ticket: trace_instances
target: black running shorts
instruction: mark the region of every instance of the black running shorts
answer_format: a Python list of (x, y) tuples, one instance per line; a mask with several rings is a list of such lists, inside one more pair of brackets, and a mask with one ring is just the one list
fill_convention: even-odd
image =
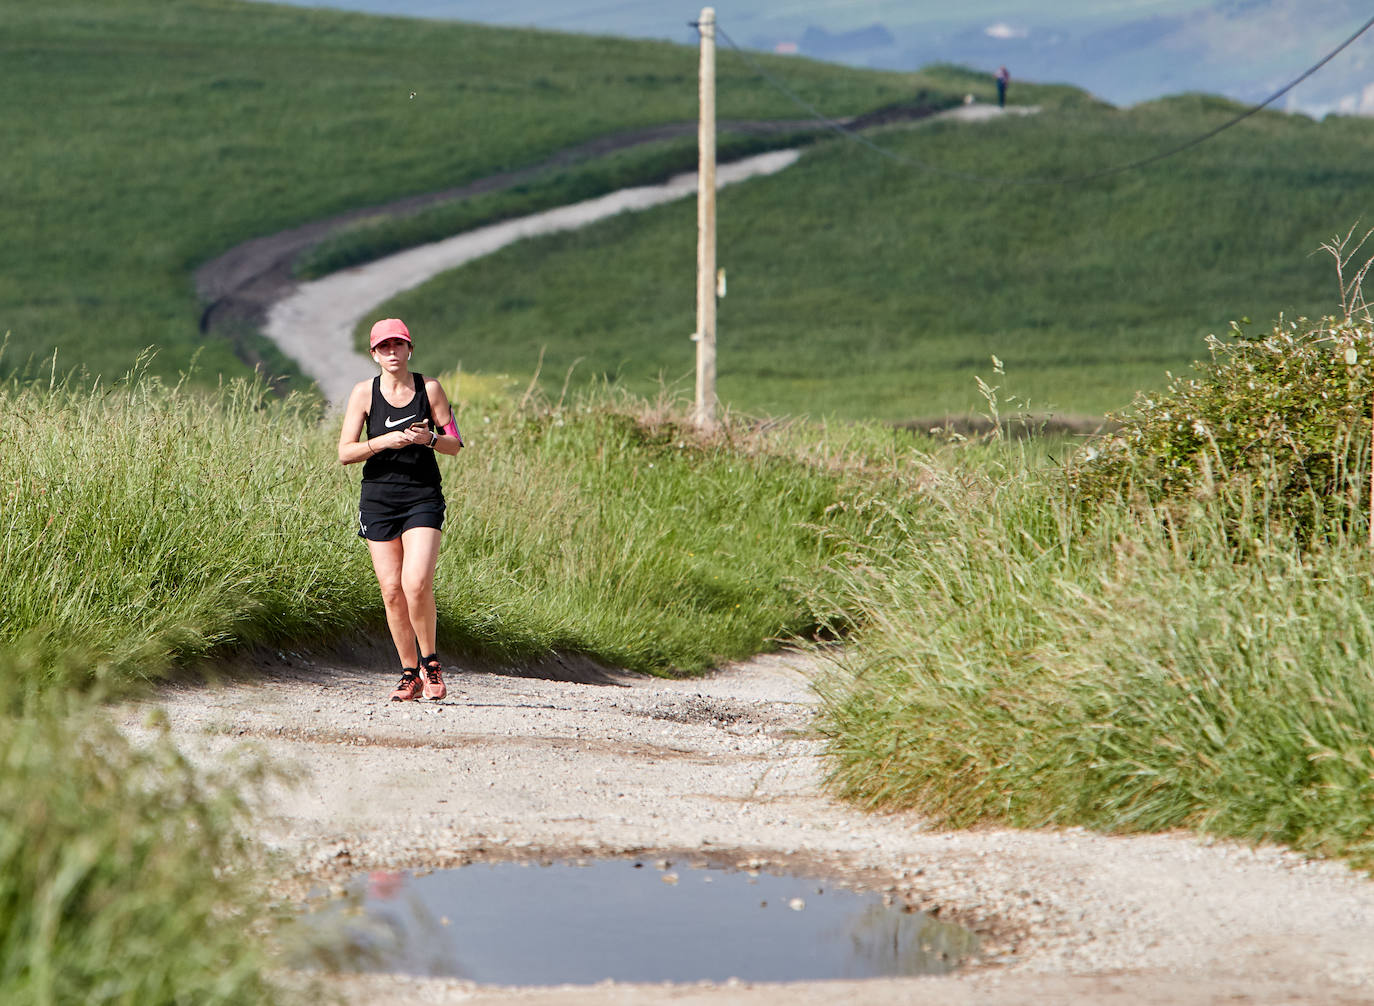
[(388, 506), (366, 501), (359, 503), (359, 536), (372, 541), (389, 541), (399, 538), (404, 531), (417, 527), (426, 527), (442, 530), (446, 508), (445, 502), (441, 499), (420, 501), (404, 507)]

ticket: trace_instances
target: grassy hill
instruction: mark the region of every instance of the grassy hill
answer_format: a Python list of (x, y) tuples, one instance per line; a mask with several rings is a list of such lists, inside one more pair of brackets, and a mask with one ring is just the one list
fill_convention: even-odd
[[(245, 239), (357, 207), (452, 186), (496, 172), (539, 162), (558, 149), (621, 129), (695, 118), (697, 53), (682, 46), (351, 15), (218, 0), (57, 0), (8, 8), (0, 41), (0, 93), (5, 93), (5, 198), (0, 204), (0, 333), (11, 332), (0, 374), (42, 362), (58, 350), (58, 370), (81, 365), (94, 374), (121, 375), (145, 347), (157, 347), (156, 370), (173, 375), (197, 355), (204, 375), (244, 370), (227, 341), (202, 339), (191, 275), (196, 266)], [(857, 113), (910, 96), (914, 77), (797, 62), (793, 79), (807, 97), (841, 113)], [(738, 85), (747, 72), (739, 65), (721, 68), (722, 117), (792, 117), (795, 107), (777, 93)]]
[[(1156, 387), (1206, 353), (1203, 338), (1246, 316), (1264, 323), (1284, 312), (1319, 316), (1338, 303), (1334, 270), (1319, 246), (1369, 215), (1374, 122), (1261, 114), (1174, 158), (1088, 182), (1014, 184), (1018, 180), (1071, 179), (1165, 151), (1215, 127), (1241, 109), (1220, 99), (1185, 95), (1124, 111), (1086, 101), (1062, 101), (1037, 115), (982, 123), (928, 122), (891, 127), (873, 137), (899, 160), (838, 140), (825, 142), (780, 176), (725, 190), (719, 201), (719, 260), (730, 280), (719, 311), (720, 389), (724, 401), (748, 411), (904, 419), (984, 408), (975, 380), (978, 375), (1035, 409), (1097, 414), (1126, 405), (1136, 390)], [(398, 313), (439, 344), (441, 358), (469, 369), (529, 373), (545, 347), (544, 373), (555, 390), (569, 366), (649, 391), (662, 377), (689, 390), (693, 365), (695, 208), (687, 202), (513, 247), (378, 307), (378, 314)], [(994, 375), (993, 354), (1006, 363), (1006, 379)]]
[[(1367, 5), (1355, 0), (1126, 0), (1065, 0), (1035, 7), (1022, 0), (976, 0), (959, 4), (894, 3), (889, 0), (809, 0), (804, 4), (781, 4), (774, 0), (736, 0), (718, 10), (719, 24), (739, 43), (765, 52), (790, 42), (805, 56), (862, 67), (903, 69), (944, 61), (971, 66), (989, 73), (1005, 63), (1017, 84), (1029, 80), (1067, 80), (1120, 106), (1191, 90), (1203, 90), (1243, 101), (1260, 101), (1347, 37), (1370, 15)], [(693, 37), (686, 24), (692, 5), (680, 12), (649, 3), (606, 4), (591, 0), (511, 0), (475, 13), (468, 0), (329, 0), (331, 6), (424, 17), (479, 18), (487, 22), (689, 42)], [(1374, 40), (1366, 35), (1321, 73), (1302, 83), (1288, 98), (1304, 110), (1333, 108), (1343, 101), (1359, 103)], [(288, 0), (309, 7), (317, 0)]]
[[(720, 312), (721, 395), (738, 410), (907, 419), (982, 408), (974, 375), (991, 379), (994, 353), (1008, 365), (1002, 391), (1038, 409), (1095, 414), (1119, 406), (1202, 353), (1202, 336), (1237, 318), (1327, 310), (1336, 289), (1328, 262), (1312, 251), (1365, 216), (1374, 130), (1362, 120), (1258, 116), (1195, 150), (1140, 170), (1080, 184), (1006, 184), (981, 179), (1071, 177), (1155, 153), (1214, 127), (1237, 106), (1191, 95), (1120, 112), (1070, 90), (1018, 84), (1015, 100), (1042, 104), (1041, 115), (989, 123), (901, 125), (871, 135), (896, 157), (830, 139), (782, 176), (722, 194), (719, 255), (731, 282)], [(202, 335), (192, 270), (236, 242), (328, 215), (540, 162), (559, 149), (612, 131), (694, 117), (696, 52), (685, 46), (347, 15), (217, 0), (169, 5), (146, 0), (61, 0), (13, 12), (0, 45), (0, 85), (12, 96), (7, 167), (15, 199), (0, 203), (0, 333), (10, 331), (0, 373), (37, 369), (56, 349), (59, 367), (118, 376), (152, 345), (155, 371), (174, 375), (197, 359), (202, 381), (245, 369), (229, 340)], [(692, 370), (694, 209), (686, 202), (577, 233), (520, 245), (381, 308), (410, 318), (437, 352), (426, 365), (529, 375), (542, 348), (551, 388), (577, 360), (579, 377), (603, 376), (645, 391), (663, 381), (680, 387)], [(923, 93), (941, 100), (989, 90), (984, 76), (941, 67), (921, 74), (874, 73), (798, 60), (752, 57), (829, 115), (857, 114)], [(692, 156), (687, 141), (620, 158), (610, 170), (569, 168), (490, 205), (459, 208), (455, 221), (519, 211), (587, 189), (651, 178)], [(728, 48), (719, 59), (720, 117), (796, 118), (798, 108)]]

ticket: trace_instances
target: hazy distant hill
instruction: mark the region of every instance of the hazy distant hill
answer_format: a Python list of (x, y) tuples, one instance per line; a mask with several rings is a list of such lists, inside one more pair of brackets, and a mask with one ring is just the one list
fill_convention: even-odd
[[(1061, 0), (1051, 4), (1033, 4), (1025, 0), (966, 0), (954, 14), (941, 6), (882, 0), (734, 0), (715, 4), (722, 27), (741, 45), (878, 68), (911, 69), (937, 62), (952, 62), (990, 71), (1005, 63), (1016, 79), (1072, 83), (1118, 105), (1185, 91), (1204, 91), (1251, 102), (1267, 97), (1342, 42), (1372, 13), (1368, 4), (1352, 0)], [(286, 0), (303, 5), (665, 39), (686, 43), (696, 40), (691, 22), (704, 4), (635, 0), (608, 5), (602, 0), (509, 0), (497, 6), (470, 0)], [(1374, 35), (1372, 31), (1292, 94), (1282, 107), (1318, 114), (1333, 110), (1374, 115)]]

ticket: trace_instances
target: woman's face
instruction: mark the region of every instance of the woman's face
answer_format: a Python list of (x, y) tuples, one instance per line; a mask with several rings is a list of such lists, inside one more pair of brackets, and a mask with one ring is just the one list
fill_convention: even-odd
[(385, 370), (393, 372), (404, 367), (408, 361), (411, 351), (411, 344), (405, 340), (393, 337), (385, 340), (373, 348), (372, 353), (374, 360)]

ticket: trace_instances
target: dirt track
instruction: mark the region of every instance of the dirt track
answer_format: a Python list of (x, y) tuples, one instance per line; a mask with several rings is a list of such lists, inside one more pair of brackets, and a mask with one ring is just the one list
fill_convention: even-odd
[[(219, 688), (172, 686), (158, 696), (180, 744), (210, 762), (245, 744), (292, 768), (293, 786), (272, 792), (259, 838), (283, 857), (287, 873), (327, 882), (376, 868), (431, 868), (482, 860), (667, 852), (720, 862), (760, 861), (890, 891), (908, 903), (965, 923), (984, 935), (991, 962), (961, 976), (865, 982), (512, 990), (389, 977), (345, 980), (338, 984), (352, 1002), (410, 1004), (445, 1002), (782, 1004), (844, 1001), (997, 1004), (1044, 1000), (1073, 1003), (1374, 1003), (1374, 885), (1334, 863), (1310, 863), (1283, 851), (1204, 842), (1182, 835), (1109, 838), (1082, 831), (932, 833), (914, 815), (872, 816), (833, 801), (822, 793), (821, 741), (810, 732), (812, 661), (799, 657), (764, 657), (699, 680), (661, 682), (561, 661), (515, 673), (473, 668), (451, 671), (452, 692), (443, 703), (390, 703), (391, 658), (380, 648), (329, 658), (266, 654), (247, 669), (253, 676)], [(127, 709), (124, 721), (137, 732), (147, 710)]]
[[(641, 210), (695, 194), (697, 185), (695, 173), (680, 175), (656, 185), (624, 189), (595, 198), (475, 229), (398, 253), (370, 263), (296, 285), (269, 308), (264, 333), (288, 355), (295, 358), (332, 404), (341, 409), (355, 383), (376, 373), (374, 361), (351, 345), (353, 328), (380, 303), (435, 276), (525, 238), (576, 229), (623, 212)], [(720, 166), (717, 173), (718, 188), (764, 174), (780, 171), (795, 162), (799, 154), (794, 150), (776, 150)]]

